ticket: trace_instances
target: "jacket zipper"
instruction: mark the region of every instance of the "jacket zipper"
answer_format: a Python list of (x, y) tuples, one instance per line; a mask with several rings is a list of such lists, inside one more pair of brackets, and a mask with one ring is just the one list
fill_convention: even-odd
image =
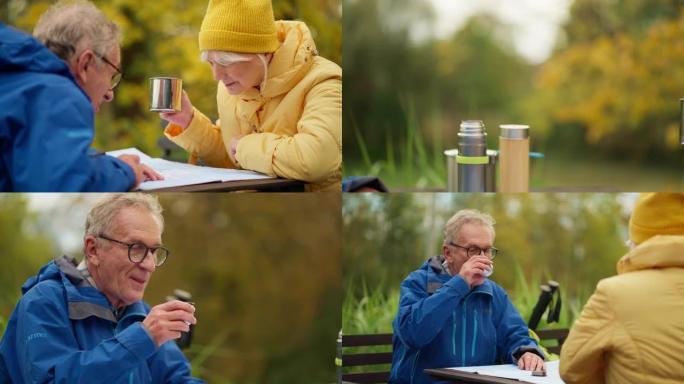
[(462, 334), (461, 347), (461, 366), (466, 366), (465, 361), (466, 351), (465, 347), (466, 341), (465, 342), (466, 337), (467, 325), (466, 311), (467, 307), (467, 298), (464, 301), (462, 318), (463, 322)]
[(452, 356), (456, 357), (456, 328), (457, 330), (456, 323), (456, 309), (452, 310)]
[(475, 308), (474, 313), (474, 330), (473, 332), (474, 334), (471, 346), (471, 358), (475, 357), (474, 356), (475, 347), (477, 339), (477, 334), (478, 322), (477, 311)]
[(412, 370), (411, 375), (410, 384), (413, 384), (415, 374), (418, 360), (420, 355), (420, 349), (416, 354), (415, 358), (414, 358)]

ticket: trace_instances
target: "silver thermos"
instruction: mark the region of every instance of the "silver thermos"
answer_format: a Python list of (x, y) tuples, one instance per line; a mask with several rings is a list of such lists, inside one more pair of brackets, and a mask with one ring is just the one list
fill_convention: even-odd
[(479, 120), (466, 120), (461, 122), (458, 137), (457, 171), (458, 175), (458, 192), (487, 192), (487, 166), (489, 163), (489, 158), (487, 154), (486, 134), (483, 122)]

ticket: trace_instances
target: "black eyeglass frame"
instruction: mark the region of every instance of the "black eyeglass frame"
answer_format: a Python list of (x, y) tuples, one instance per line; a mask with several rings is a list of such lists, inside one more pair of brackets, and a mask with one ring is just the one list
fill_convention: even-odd
[[(155, 261), (155, 266), (159, 267), (163, 265), (170, 255), (171, 253), (168, 249), (162, 246), (156, 247), (149, 247), (142, 243), (138, 242), (128, 243), (111, 238), (102, 234), (96, 236), (96, 237), (122, 245), (128, 247), (128, 258), (132, 263), (137, 264), (143, 263), (148, 254), (153, 254)], [(145, 248), (145, 253), (139, 261), (134, 260), (131, 254), (131, 252), (134, 246), (141, 246)], [(157, 252), (159, 250), (163, 250), (165, 254), (162, 260), (159, 258)]]
[(111, 80), (110, 89), (111, 90), (113, 91), (120, 83), (123, 77), (123, 71), (107, 59), (104, 55), (100, 55), (96, 53), (94, 53), (95, 55), (113, 68), (115, 69), (116, 73), (112, 76)]
[[(483, 248), (475, 247), (477, 246), (465, 247), (451, 242), (447, 244), (458, 248), (465, 249), (467, 254), (468, 258), (482, 254), (489, 258), (490, 260), (494, 259), (499, 251), (499, 249), (494, 247)], [(487, 252), (491, 252), (491, 256), (487, 256)], [(474, 253), (475, 254), (471, 254), (471, 252)]]

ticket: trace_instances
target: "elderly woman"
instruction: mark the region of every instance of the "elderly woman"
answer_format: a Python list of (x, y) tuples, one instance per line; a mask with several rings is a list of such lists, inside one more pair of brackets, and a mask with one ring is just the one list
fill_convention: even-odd
[(217, 98), (219, 119), (215, 125), (204, 115), (193, 107), (187, 95), (183, 94), (182, 111), (175, 113), (161, 113), (161, 117), (170, 122), (165, 131), (166, 136), (210, 166), (247, 169), (281, 177), (306, 181), (308, 191), (341, 190), (341, 152), (342, 72), (338, 65), (317, 55), (316, 47), (310, 32), (302, 21), (274, 21), (271, 0), (210, 0), (199, 34), (199, 43), (202, 60), (210, 64), (215, 78), (218, 82)]
[(684, 281), (684, 193), (646, 193), (639, 196), (629, 220), (629, 252), (617, 262), (617, 275), (601, 280), (573, 326), (562, 348), (560, 359), (560, 375), (565, 383), (603, 383), (607, 384), (628, 383), (684, 383)]

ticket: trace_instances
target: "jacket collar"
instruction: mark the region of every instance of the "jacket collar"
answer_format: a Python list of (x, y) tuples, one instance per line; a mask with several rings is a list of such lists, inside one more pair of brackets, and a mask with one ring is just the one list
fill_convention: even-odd
[(92, 286), (77, 268), (77, 263), (74, 258), (67, 256), (61, 256), (43, 268), (37, 277), (33, 281), (33, 285), (40, 281), (47, 280), (60, 280), (66, 292), (68, 312), (70, 320), (82, 320), (92, 316), (116, 323), (126, 318), (145, 316), (147, 312), (145, 305), (142, 301), (135, 302), (117, 313), (102, 292)]
[(639, 245), (621, 258), (617, 264), (617, 270), (619, 274), (648, 269), (676, 267), (684, 268), (684, 236), (668, 235), (656, 235)]
[(238, 96), (245, 102), (254, 101), (260, 101), (264, 98), (273, 98), (288, 92), (301, 81), (313, 65), (313, 58), (318, 55), (315, 43), (308, 28), (305, 23), (297, 21), (276, 21), (277, 36), (282, 45), (274, 53), (268, 68), (267, 80), (263, 89), (251, 88), (246, 90)]

